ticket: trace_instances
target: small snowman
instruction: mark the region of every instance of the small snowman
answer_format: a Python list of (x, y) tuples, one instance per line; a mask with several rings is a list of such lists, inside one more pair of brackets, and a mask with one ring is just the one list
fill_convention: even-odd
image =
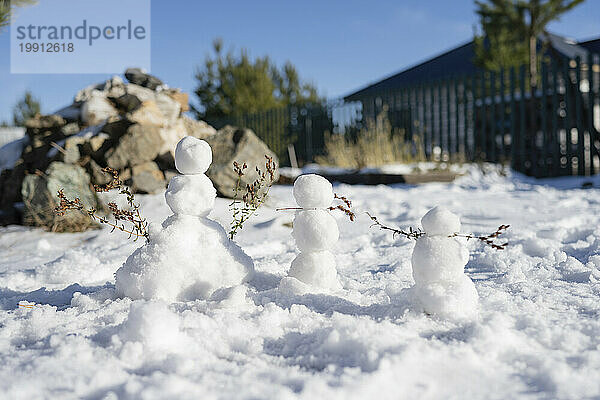
[(183, 138), (177, 145), (175, 153), (175, 166), (181, 174), (172, 178), (165, 193), (166, 203), (174, 213), (163, 222), (161, 227), (150, 226), (149, 242), (135, 251), (116, 273), (116, 290), (118, 295), (139, 299), (159, 299), (167, 301), (183, 301), (208, 298), (217, 290), (237, 286), (248, 280), (254, 270), (252, 259), (237, 245), (229, 240), (223, 226), (207, 217), (215, 205), (216, 191), (212, 183), (205, 173), (212, 162), (212, 150), (207, 142), (189, 136)]
[(455, 238), (449, 236), (460, 231), (461, 225), (459, 217), (443, 207), (435, 207), (425, 214), (421, 221), (425, 234), (417, 239), (412, 256), (412, 271), (415, 282), (414, 291), (425, 312), (444, 318), (455, 319), (471, 319), (477, 316), (478, 300), (478, 294), (472, 281), (463, 271), (470, 257), (467, 248)]
[(297, 203), (301, 210), (297, 211), (293, 223), (292, 235), (300, 252), (296, 258), (292, 261), (288, 276), (282, 280), (282, 285), (294, 285), (290, 280), (296, 279), (306, 285), (308, 290), (325, 291), (338, 290), (342, 287), (337, 276), (335, 257), (330, 250), (335, 244), (339, 238), (339, 232), (336, 220), (331, 215), (328, 210), (334, 199), (333, 189), (331, 183), (323, 177), (313, 174), (307, 174), (297, 178), (294, 184), (293, 194)]

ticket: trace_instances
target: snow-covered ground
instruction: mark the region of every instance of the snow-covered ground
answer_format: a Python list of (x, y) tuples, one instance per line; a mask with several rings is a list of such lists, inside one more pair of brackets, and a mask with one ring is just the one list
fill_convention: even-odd
[[(78, 234), (54, 234), (18, 226), (0, 228), (0, 399), (263, 399), (369, 399), (487, 398), (562, 399), (600, 398), (600, 179), (563, 178), (536, 182), (519, 176), (503, 176), (473, 168), (453, 184), (402, 185), (373, 187), (337, 185), (334, 190), (353, 199), (359, 220), (353, 223), (336, 213), (341, 238), (334, 249), (343, 291), (335, 295), (315, 294), (292, 296), (276, 289), (297, 253), (291, 234), (292, 213), (273, 211), (277, 207), (294, 205), (291, 186), (274, 186), (270, 202), (236, 239), (255, 262), (257, 273), (245, 292), (225, 293), (226, 301), (200, 301), (170, 304), (113, 298), (114, 273), (141, 242), (131, 243), (122, 233), (99, 230)], [(474, 282), (480, 297), (480, 319), (475, 322), (450, 322), (415, 312), (408, 288), (413, 285), (410, 260), (414, 243), (373, 228), (364, 212), (368, 210), (390, 225), (416, 227), (424, 212), (440, 203), (461, 216), (464, 232), (489, 233), (501, 224), (510, 224), (508, 250), (496, 251), (469, 240), (471, 255), (465, 271)], [(162, 195), (140, 197), (146, 217), (158, 223), (170, 214)], [(229, 220), (227, 201), (219, 198), (212, 216), (227, 227)], [(594, 188), (580, 189), (584, 181), (592, 181)]]

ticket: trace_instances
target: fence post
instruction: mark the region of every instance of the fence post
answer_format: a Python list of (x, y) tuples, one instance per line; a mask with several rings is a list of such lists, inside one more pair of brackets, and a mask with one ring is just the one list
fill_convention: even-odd
[(575, 101), (576, 115), (577, 143), (578, 175), (586, 175), (585, 136), (583, 125), (582, 106), (583, 108), (582, 99), (582, 94), (580, 89), (581, 81), (581, 59), (578, 55), (575, 60), (576, 76), (576, 81), (574, 89)]
[(455, 121), (455, 128), (453, 137), (454, 139), (454, 146), (453, 150), (454, 154), (454, 159), (458, 159), (457, 158), (460, 152), (459, 147), (460, 142), (459, 127), (459, 117), (460, 113), (459, 104), (459, 84), (458, 77), (454, 77), (453, 80), (454, 107)]
[(481, 100), (481, 120), (482, 118), (481, 126), (482, 124), (480, 141), (479, 157), (483, 161), (487, 161), (488, 156), (487, 151), (487, 141), (488, 137), (487, 132), (487, 111), (486, 98), (487, 94), (486, 85), (486, 73), (484, 70), (481, 74), (481, 90), (480, 94)]
[(600, 149), (596, 145), (596, 140), (600, 141), (600, 135), (594, 125), (594, 115), (595, 95), (594, 91), (597, 83), (593, 77), (597, 74), (594, 70), (594, 61), (595, 57), (593, 53), (588, 53), (588, 80), (589, 84), (588, 99), (588, 130), (590, 138), (590, 155), (591, 159), (590, 164), (591, 167), (590, 172), (591, 174), (600, 173), (600, 159), (597, 168), (594, 163), (594, 158), (599, 157), (600, 158)]
[(518, 166), (518, 171), (525, 173), (525, 146), (526, 124), (525, 97), (525, 65), (521, 65), (519, 70), (520, 102), (520, 117), (519, 130), (518, 157), (519, 161)]
[(548, 159), (551, 149), (549, 139), (547, 118), (548, 100), (547, 102), (548, 90), (548, 70), (546, 62), (542, 62), (541, 67), (542, 80), (541, 117), (541, 126), (543, 142), (541, 152), (541, 161), (540, 165), (542, 168), (542, 175), (549, 176)]
[(496, 97), (496, 74), (492, 71), (490, 74), (490, 98), (491, 102), (490, 109), (490, 135), (489, 146), (489, 160), (493, 162), (497, 162), (496, 153), (496, 149), (497, 145), (496, 141), (497, 137), (497, 132)]
[(433, 83), (430, 83), (428, 96), (429, 98), (429, 104), (428, 108), (430, 125), (429, 123), (429, 154), (430, 160), (433, 155), (433, 149), (435, 145), (435, 128), (434, 123), (435, 125), (434, 110), (434, 101), (433, 103), (434, 95), (433, 93), (434, 89)]
[(500, 156), (498, 157), (500, 162), (503, 163), (506, 161), (506, 157), (505, 134), (505, 115), (506, 111), (505, 96), (505, 71), (503, 67), (500, 70), (500, 89), (500, 127), (499, 131), (500, 135), (500, 149), (499, 147)]
[(561, 150), (559, 128), (558, 120), (559, 114), (558, 89), (558, 81), (559, 73), (556, 62), (556, 60), (553, 56), (551, 59), (552, 83), (552, 120), (551, 122), (552, 126), (551, 133), (552, 145), (551, 149), (552, 157), (552, 176), (559, 176), (561, 173)]
[(573, 127), (572, 119), (573, 107), (573, 103), (572, 99), (573, 93), (572, 83), (570, 75), (570, 60), (563, 57), (563, 80), (565, 87), (565, 108), (566, 114), (564, 120), (566, 137), (567, 175), (573, 175), (573, 150), (572, 135), (571, 131)]

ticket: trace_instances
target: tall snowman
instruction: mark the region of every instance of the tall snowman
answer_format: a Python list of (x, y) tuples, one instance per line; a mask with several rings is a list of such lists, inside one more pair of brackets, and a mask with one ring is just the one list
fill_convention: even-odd
[(337, 276), (336, 264), (334, 256), (330, 250), (335, 244), (340, 236), (336, 220), (331, 215), (327, 209), (332, 204), (334, 197), (333, 189), (331, 183), (323, 177), (313, 174), (307, 174), (297, 178), (294, 184), (293, 191), (294, 198), (301, 209), (296, 213), (293, 223), (292, 235), (300, 252), (292, 262), (288, 274), (288, 278), (284, 278), (283, 284), (292, 284), (288, 279), (293, 278), (318, 291), (325, 291), (342, 289)]
[(478, 295), (472, 280), (463, 272), (469, 258), (468, 249), (456, 239), (449, 236), (460, 231), (461, 225), (459, 217), (443, 207), (435, 207), (425, 214), (421, 221), (425, 234), (417, 239), (412, 256), (412, 271), (415, 282), (414, 291), (425, 312), (444, 318), (455, 319), (470, 319), (477, 316), (478, 300)]
[(175, 153), (175, 166), (181, 174), (172, 178), (165, 193), (166, 203), (174, 213), (162, 223), (162, 227), (150, 227), (149, 242), (135, 251), (116, 273), (116, 290), (118, 295), (139, 299), (161, 299), (167, 301), (183, 301), (209, 298), (215, 290), (239, 285), (248, 279), (254, 270), (252, 259), (237, 245), (229, 240), (223, 226), (207, 217), (215, 205), (216, 191), (210, 180), (205, 174), (212, 161), (212, 150), (207, 142), (189, 136), (182, 139), (177, 145)]

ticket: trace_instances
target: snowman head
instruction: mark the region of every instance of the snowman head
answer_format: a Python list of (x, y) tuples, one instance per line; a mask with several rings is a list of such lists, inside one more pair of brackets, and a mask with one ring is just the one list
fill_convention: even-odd
[(210, 146), (206, 141), (190, 136), (186, 136), (178, 142), (175, 152), (175, 166), (180, 173), (185, 175), (204, 174), (209, 168), (212, 161), (212, 151)]
[(426, 213), (421, 220), (422, 226), (426, 234), (431, 236), (440, 235), (451, 235), (460, 231), (461, 225), (459, 217), (451, 212), (443, 206), (437, 206)]
[(321, 176), (314, 174), (300, 175), (294, 183), (293, 194), (298, 205), (303, 208), (325, 208), (330, 206), (334, 199), (334, 195), (332, 185), (329, 181)]

